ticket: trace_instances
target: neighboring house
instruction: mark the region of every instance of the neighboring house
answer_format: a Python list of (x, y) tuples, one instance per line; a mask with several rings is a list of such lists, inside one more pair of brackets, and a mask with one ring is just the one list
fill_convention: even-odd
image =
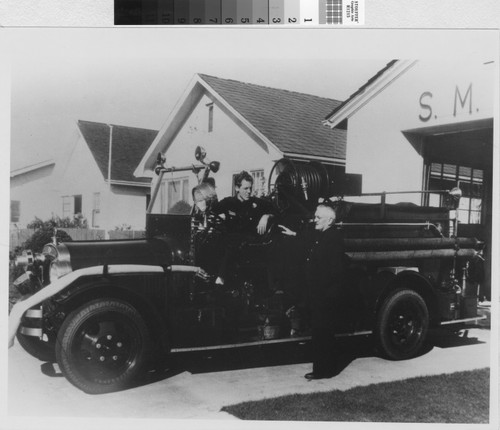
[(71, 217), (80, 213), (87, 219), (88, 227), (102, 229), (108, 231), (125, 224), (133, 229), (145, 229), (145, 213), (150, 192), (150, 178), (135, 178), (132, 173), (145, 152), (150, 146), (157, 134), (156, 130), (145, 129), (78, 120), (77, 124), (80, 135), (75, 144), (60, 176), (57, 180), (59, 184), (58, 191), (59, 200), (57, 213), (62, 217)]
[[(491, 268), (493, 163), (493, 137), (495, 82), (495, 63), (462, 58), (458, 61), (404, 60), (392, 61), (342, 104), (332, 111), (324, 121), (333, 131), (340, 125), (348, 123), (346, 165), (346, 172), (362, 174), (363, 192), (421, 190), (446, 190), (459, 186), (463, 193), (458, 211), (458, 235), (473, 236), (486, 241), (487, 264)], [(404, 199), (419, 204), (435, 206), (443, 205), (443, 199), (439, 194), (431, 192), (422, 196), (418, 194), (388, 196), (388, 201)], [(485, 294), (489, 295), (488, 279)]]
[[(314, 159), (329, 165), (334, 173), (344, 172), (346, 129), (329, 130), (321, 124), (324, 116), (340, 105), (340, 101), (289, 91), (199, 74), (194, 76), (177, 105), (140, 162), (134, 174), (139, 177), (144, 176), (155, 178), (153, 171), (159, 151), (166, 156), (166, 166), (188, 166), (195, 163), (194, 154), (196, 146), (202, 146), (207, 151), (207, 159), (220, 161), (220, 170), (215, 176), (219, 199), (233, 193), (233, 176), (242, 170), (248, 170), (254, 177), (254, 191), (259, 194), (266, 191), (270, 172), (275, 162), (282, 158), (289, 158), (298, 162)], [(165, 174), (153, 212), (168, 213), (181, 200), (191, 204), (191, 190), (197, 183), (194, 175), (190, 171)]]
[(53, 176), (52, 176), (56, 163), (52, 160), (47, 160), (10, 171), (10, 223), (12, 227), (23, 228), (37, 217), (44, 219), (50, 218), (54, 214), (55, 200)]

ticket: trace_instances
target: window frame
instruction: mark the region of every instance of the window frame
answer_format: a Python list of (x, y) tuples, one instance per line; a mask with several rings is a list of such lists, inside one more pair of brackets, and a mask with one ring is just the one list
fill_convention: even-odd
[[(13, 223), (18, 223), (20, 222), (21, 208), (21, 201), (19, 200), (12, 200), (11, 198), (10, 203), (10, 222)], [(17, 219), (14, 219), (13, 213), (17, 211), (17, 216), (16, 214)], [(14, 210), (14, 206), (12, 205), (17, 206), (17, 210)]]
[[(172, 178), (168, 178), (163, 180), (161, 184), (160, 201), (160, 214), (169, 214), (171, 209), (180, 201), (184, 201), (190, 205), (189, 198), (189, 176), (182, 176), (184, 177)], [(170, 191), (170, 184), (175, 182), (179, 182), (181, 189), (179, 194), (181, 198), (173, 203), (170, 203), (171, 198)], [(183, 197), (187, 197), (185, 201)]]
[[(432, 181), (450, 182), (454, 182), (453, 186), (458, 187), (462, 190), (463, 195), (460, 201), (460, 205), (457, 209), (457, 216), (460, 223), (470, 225), (481, 224), (484, 216), (483, 204), (484, 198), (484, 170), (455, 164), (427, 160), (425, 164), (426, 175), (425, 180), (425, 190), (428, 191), (436, 190), (445, 188), (441, 186), (432, 187)], [(439, 207), (444, 206), (444, 195), (440, 193), (434, 193), (430, 192), (423, 195), (423, 204), (427, 206), (431, 206), (431, 200), (439, 198)], [(473, 201), (479, 201), (476, 205), (479, 209), (473, 208)], [(467, 202), (466, 208), (462, 205)], [(467, 189), (472, 190), (467, 193)], [(479, 190), (474, 193), (473, 190)]]
[(92, 221), (92, 227), (95, 228), (99, 228), (100, 226), (100, 221), (99, 223), (100, 218), (101, 196), (101, 192), (95, 192), (94, 191), (93, 196)]

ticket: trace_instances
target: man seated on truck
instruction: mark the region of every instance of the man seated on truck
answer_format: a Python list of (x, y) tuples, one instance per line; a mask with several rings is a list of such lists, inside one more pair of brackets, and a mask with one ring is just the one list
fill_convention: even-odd
[(242, 171), (234, 177), (234, 183), (236, 194), (235, 196), (227, 197), (215, 204), (213, 209), (214, 213), (223, 219), (227, 231), (225, 247), (225, 253), (221, 263), (219, 272), (215, 283), (223, 286), (230, 275), (229, 271), (234, 267), (235, 259), (238, 255), (238, 250), (241, 244), (245, 242), (256, 242), (258, 237), (264, 235), (269, 229), (271, 220), (275, 215), (275, 211), (271, 203), (267, 201), (256, 197), (252, 195), (253, 179), (251, 175), (246, 171)]
[(196, 220), (205, 228), (206, 228), (209, 222), (209, 218), (213, 215), (212, 213), (213, 207), (217, 204), (218, 200), (214, 182), (212, 181), (206, 181), (199, 184), (192, 189), (192, 196), (194, 204), (193, 210), (193, 214)]

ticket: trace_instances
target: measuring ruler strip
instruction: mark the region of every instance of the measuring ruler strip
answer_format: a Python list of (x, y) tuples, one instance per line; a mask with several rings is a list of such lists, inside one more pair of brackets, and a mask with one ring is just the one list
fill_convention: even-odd
[(311, 25), (349, 26), (364, 25), (365, 9), (365, 0), (114, 0), (114, 25), (179, 25), (188, 26), (211, 25), (269, 25), (273, 26), (290, 25), (294, 26)]

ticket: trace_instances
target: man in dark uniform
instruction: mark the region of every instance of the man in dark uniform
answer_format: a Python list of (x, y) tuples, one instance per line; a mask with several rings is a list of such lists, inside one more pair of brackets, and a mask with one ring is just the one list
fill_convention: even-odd
[(274, 216), (274, 210), (271, 203), (259, 198), (252, 196), (253, 178), (248, 172), (243, 171), (235, 176), (234, 183), (236, 194), (235, 196), (227, 197), (216, 204), (213, 210), (219, 217), (223, 219), (228, 235), (227, 234), (226, 252), (222, 262), (218, 278), (217, 277), (216, 284), (224, 284), (229, 270), (237, 251), (238, 246), (245, 241), (252, 241), (259, 235), (264, 235), (268, 229), (271, 218)]
[[(306, 251), (305, 271), (307, 287), (307, 299), (311, 313), (311, 319), (313, 363), (312, 372), (305, 375), (308, 380), (334, 377), (339, 372), (339, 355), (335, 341), (336, 326), (342, 312), (342, 291), (346, 269), (343, 238), (339, 230), (334, 227), (336, 216), (335, 210), (329, 204), (319, 204), (314, 215), (315, 231), (302, 237)], [(281, 226), (285, 235), (296, 235), (296, 233), (285, 227)]]

